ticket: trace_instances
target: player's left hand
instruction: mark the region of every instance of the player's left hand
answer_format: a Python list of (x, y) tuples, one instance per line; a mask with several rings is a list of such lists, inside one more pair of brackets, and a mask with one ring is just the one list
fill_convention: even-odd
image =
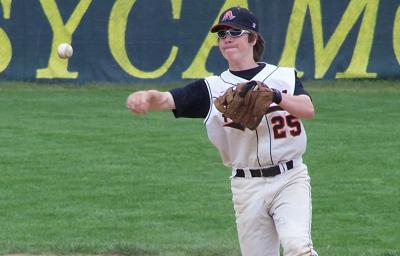
[(249, 82), (240, 83), (235, 86), (230, 88), (222, 95), (217, 98), (214, 102), (216, 109), (222, 113), (225, 117), (230, 119), (236, 123), (238, 123), (251, 130), (255, 130), (258, 126), (266, 113), (268, 108), (273, 101), (273, 91), (267, 86), (261, 82), (257, 81), (251, 81)]

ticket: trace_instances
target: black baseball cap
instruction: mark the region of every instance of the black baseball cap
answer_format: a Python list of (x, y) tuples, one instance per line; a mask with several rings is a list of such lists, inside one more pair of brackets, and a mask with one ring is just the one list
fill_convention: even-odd
[(214, 33), (220, 31), (221, 29), (232, 28), (250, 30), (258, 32), (258, 20), (256, 16), (246, 8), (236, 7), (232, 7), (222, 13), (219, 19), (219, 23), (215, 25), (211, 28), (211, 32)]

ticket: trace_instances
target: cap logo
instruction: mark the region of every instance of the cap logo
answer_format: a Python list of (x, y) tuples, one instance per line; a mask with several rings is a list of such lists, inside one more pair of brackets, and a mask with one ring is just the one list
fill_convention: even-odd
[(231, 20), (237, 17), (235, 16), (234, 16), (232, 11), (227, 11), (224, 15), (221, 21)]

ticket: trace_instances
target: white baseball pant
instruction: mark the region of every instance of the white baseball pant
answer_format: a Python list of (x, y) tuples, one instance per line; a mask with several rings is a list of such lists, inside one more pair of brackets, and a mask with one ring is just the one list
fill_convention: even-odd
[(302, 164), (291, 170), (277, 176), (268, 178), (252, 177), (246, 178), (235, 177), (231, 179), (231, 185), (237, 228), (241, 251), (243, 256), (279, 256), (281, 244), (285, 256), (312, 256), (317, 255), (312, 246), (311, 233), (311, 194), (310, 179), (306, 165)]

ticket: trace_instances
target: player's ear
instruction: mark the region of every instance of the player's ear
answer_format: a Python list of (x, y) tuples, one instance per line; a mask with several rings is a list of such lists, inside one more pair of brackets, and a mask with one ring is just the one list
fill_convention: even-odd
[(250, 33), (248, 39), (249, 42), (253, 47), (257, 42), (258, 35), (255, 33)]

